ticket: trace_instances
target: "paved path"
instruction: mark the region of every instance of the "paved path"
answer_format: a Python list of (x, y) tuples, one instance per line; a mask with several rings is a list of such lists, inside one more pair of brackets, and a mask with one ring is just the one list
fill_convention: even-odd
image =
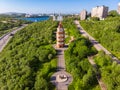
[(2, 51), (5, 46), (6, 46), (9, 41), (13, 36), (16, 32), (22, 29), (28, 25), (24, 25), (16, 29), (15, 30), (8, 33), (1, 37), (0, 38), (0, 53)]
[(62, 71), (65, 70), (65, 66), (64, 53), (64, 49), (56, 49), (57, 51), (58, 63), (57, 71), (58, 69), (58, 71)]
[[(63, 70), (64, 71), (59, 71), (52, 75), (51, 80), (52, 83), (56, 86), (56, 90), (68, 90), (68, 86), (72, 81), (73, 80), (71, 75), (65, 71)], [(61, 74), (62, 74), (66, 75), (68, 79), (66, 79), (68, 80), (64, 82), (60, 82), (56, 81), (56, 77)]]
[(107, 90), (107, 88), (103, 81), (101, 79), (101, 75), (99, 70), (98, 72), (98, 68), (96, 64), (93, 59), (93, 56), (89, 56), (88, 59), (90, 63), (93, 67), (94, 68), (95, 68), (97, 72), (96, 73), (96, 77), (101, 88), (101, 90)]
[(82, 35), (85, 37), (89, 38), (90, 41), (93, 45), (98, 51), (103, 50), (107, 55), (108, 53), (109, 57), (110, 55), (113, 60), (114, 61), (115, 61), (120, 64), (120, 60), (116, 57), (114, 56), (105, 48), (97, 41), (83, 29), (79, 22), (80, 21), (75, 20), (75, 25), (76, 23), (77, 27)]
[[(73, 79), (71, 75), (64, 70), (66, 70), (65, 67), (64, 52), (65, 49), (66, 51), (67, 47), (66, 45), (64, 48), (56, 48), (55, 45), (52, 46), (56, 49), (57, 53), (58, 60), (57, 65), (57, 72), (56, 73), (52, 75), (51, 80), (51, 82), (55, 85), (57, 90), (68, 90), (68, 86), (72, 81)], [(61, 74), (63, 74), (67, 76), (67, 81), (63, 82), (58, 82), (56, 78), (59, 74), (60, 75)]]

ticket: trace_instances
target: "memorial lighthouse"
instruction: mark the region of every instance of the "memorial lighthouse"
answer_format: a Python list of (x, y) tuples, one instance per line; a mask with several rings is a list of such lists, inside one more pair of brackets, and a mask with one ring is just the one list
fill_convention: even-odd
[(63, 48), (64, 46), (65, 34), (64, 29), (61, 22), (60, 22), (58, 27), (57, 30), (56, 36), (57, 42), (57, 46), (56, 44), (57, 48)]

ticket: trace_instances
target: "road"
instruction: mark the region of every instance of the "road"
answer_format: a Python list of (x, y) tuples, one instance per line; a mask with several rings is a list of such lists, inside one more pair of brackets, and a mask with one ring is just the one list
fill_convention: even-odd
[[(54, 45), (52, 46), (56, 49), (57, 53), (57, 59), (58, 57), (57, 66), (57, 72), (53, 74), (51, 78), (51, 82), (55, 85), (57, 90), (68, 90), (68, 86), (72, 81), (73, 80), (72, 76), (68, 73), (66, 72), (65, 65), (64, 52), (67, 48), (67, 44), (64, 48), (56, 48), (56, 46)], [(61, 82), (57, 81), (57, 76), (60, 75), (63, 74), (66, 76), (67, 76), (67, 81), (63, 82)]]
[(8, 33), (1, 37), (0, 38), (0, 53), (2, 51), (9, 41), (13, 36), (16, 32), (22, 29), (27, 26), (27, 25), (28, 24), (24, 25)]
[(114, 60), (112, 61), (116, 61), (119, 65), (120, 64), (120, 60), (116, 57), (111, 54), (113, 53), (111, 53), (105, 48), (97, 41), (83, 29), (78, 20), (75, 20), (74, 22), (77, 26), (77, 27), (80, 32), (84, 37), (89, 38), (90, 41), (96, 49), (96, 50), (101, 51), (102, 50), (107, 54)]

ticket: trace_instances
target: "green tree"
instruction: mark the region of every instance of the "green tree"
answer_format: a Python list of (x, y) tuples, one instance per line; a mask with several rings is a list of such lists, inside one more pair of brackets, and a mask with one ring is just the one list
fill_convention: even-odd
[(111, 10), (110, 12), (109, 10), (108, 16), (115, 17), (119, 15), (116, 10)]
[(38, 78), (37, 79), (37, 80), (35, 84), (35, 90), (48, 90), (47, 83), (47, 81), (41, 77), (40, 77)]

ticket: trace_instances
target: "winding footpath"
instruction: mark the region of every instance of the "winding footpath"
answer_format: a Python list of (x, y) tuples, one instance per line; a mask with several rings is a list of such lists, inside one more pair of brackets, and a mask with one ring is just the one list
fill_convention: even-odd
[[(72, 81), (73, 80), (72, 76), (68, 73), (66, 71), (65, 66), (64, 53), (64, 52), (67, 48), (67, 46), (66, 46), (63, 48), (56, 48), (56, 46), (54, 45), (52, 46), (56, 49), (57, 53), (58, 62), (57, 63), (57, 72), (56, 73), (52, 75), (51, 80), (52, 83), (56, 86), (56, 90), (68, 90), (68, 86)], [(56, 78), (60, 75), (64, 75), (68, 78), (63, 82), (59, 82), (61, 81)]]
[(2, 51), (9, 41), (13, 36), (16, 32), (22, 29), (28, 25), (26, 24), (8, 33), (1, 37), (0, 38), (0, 53)]
[(96, 77), (99, 84), (101, 88), (101, 90), (107, 90), (107, 88), (103, 81), (101, 79), (101, 75), (99, 70), (98, 72), (98, 68), (96, 64), (93, 59), (93, 56), (89, 56), (88, 59), (90, 63), (93, 67), (95, 70), (96, 68), (97, 73), (96, 71)]
[(105, 48), (97, 41), (83, 29), (78, 20), (75, 20), (74, 22), (77, 26), (77, 27), (80, 32), (84, 37), (89, 38), (90, 41), (97, 50), (100, 51), (102, 50), (111, 57), (113, 61), (115, 61), (119, 64), (120, 64), (120, 60), (116, 57), (114, 56)]

